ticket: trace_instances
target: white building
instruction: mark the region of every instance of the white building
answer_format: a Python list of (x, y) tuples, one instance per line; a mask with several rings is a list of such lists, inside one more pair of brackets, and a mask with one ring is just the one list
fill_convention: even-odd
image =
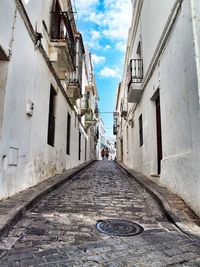
[[(81, 35), (77, 30), (72, 11), (70, 0), (8, 0), (0, 2), (0, 23), (1, 27), (0, 40), (0, 159), (0, 200), (36, 184), (47, 178), (95, 157), (95, 148), (96, 140), (92, 134), (95, 123), (95, 105), (93, 101), (90, 107), (90, 121), (85, 117), (87, 112), (83, 112), (80, 100), (86, 91), (85, 87), (89, 86), (94, 87), (95, 79), (91, 79), (92, 69), (90, 74), (87, 73), (88, 64)], [(88, 99), (94, 98), (97, 92), (94, 88), (92, 95)]]
[(98, 160), (102, 160), (101, 152), (104, 147), (106, 147), (106, 132), (104, 124), (102, 118), (100, 117), (98, 121), (99, 135), (99, 137), (97, 147), (97, 158)]
[(159, 181), (173, 191), (180, 195), (195, 212), (200, 216), (200, 115), (199, 109), (200, 99), (200, 56), (199, 52), (200, 46), (200, 0), (169, 0), (165, 1), (155, 0), (134, 0), (133, 5), (133, 17), (128, 39), (123, 79), (118, 89), (114, 130), (117, 135), (117, 158), (129, 166), (149, 176), (151, 175), (158, 176)]
[(115, 140), (114, 140), (111, 138), (107, 138), (106, 143), (106, 147), (107, 147), (109, 152), (109, 156), (108, 159), (111, 160), (115, 160), (116, 156), (116, 153)]

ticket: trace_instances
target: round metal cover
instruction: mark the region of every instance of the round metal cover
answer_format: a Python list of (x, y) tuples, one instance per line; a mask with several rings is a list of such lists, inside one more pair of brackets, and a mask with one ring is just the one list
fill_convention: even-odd
[(96, 225), (96, 228), (101, 232), (109, 235), (122, 236), (130, 236), (137, 235), (143, 232), (144, 230), (141, 226), (133, 222), (124, 220), (116, 219), (108, 219), (106, 220), (98, 221)]

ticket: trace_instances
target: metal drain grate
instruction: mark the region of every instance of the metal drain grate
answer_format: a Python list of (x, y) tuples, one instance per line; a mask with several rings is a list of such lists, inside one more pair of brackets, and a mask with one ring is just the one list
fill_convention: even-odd
[(101, 232), (109, 235), (122, 236), (130, 236), (137, 235), (143, 232), (144, 231), (143, 227), (133, 222), (124, 220), (116, 219), (108, 219), (106, 220), (98, 221), (96, 225), (96, 228)]

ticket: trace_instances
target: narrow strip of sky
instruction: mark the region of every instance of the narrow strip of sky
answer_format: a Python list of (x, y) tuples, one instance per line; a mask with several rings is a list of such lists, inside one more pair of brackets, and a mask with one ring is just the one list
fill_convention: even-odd
[[(132, 9), (131, 0), (74, 0), (74, 6), (77, 12), (76, 17), (79, 31), (82, 33), (84, 41), (88, 46), (92, 56), (95, 68), (96, 79), (100, 100), (99, 104), (100, 112), (115, 111), (115, 106), (116, 90), (121, 79), (122, 75), (128, 31), (130, 26)], [(105, 125), (107, 136), (112, 137), (113, 113), (100, 113)]]

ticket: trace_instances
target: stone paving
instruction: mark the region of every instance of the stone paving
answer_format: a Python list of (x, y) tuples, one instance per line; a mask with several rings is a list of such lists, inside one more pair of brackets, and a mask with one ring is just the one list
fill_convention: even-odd
[[(8, 236), (1, 241), (0, 246), (0, 267), (13, 266), (44, 266), (93, 267), (140, 267), (179, 266), (200, 266), (200, 239), (193, 239), (179, 231), (175, 226), (168, 221), (157, 203), (147, 191), (113, 161), (100, 161), (95, 163), (55, 190), (50, 193), (24, 215), (23, 219), (18, 222), (10, 232)], [(120, 237), (103, 234), (98, 231), (95, 226), (98, 220), (105, 219), (121, 219), (135, 222), (140, 224), (146, 230), (138, 236)]]

